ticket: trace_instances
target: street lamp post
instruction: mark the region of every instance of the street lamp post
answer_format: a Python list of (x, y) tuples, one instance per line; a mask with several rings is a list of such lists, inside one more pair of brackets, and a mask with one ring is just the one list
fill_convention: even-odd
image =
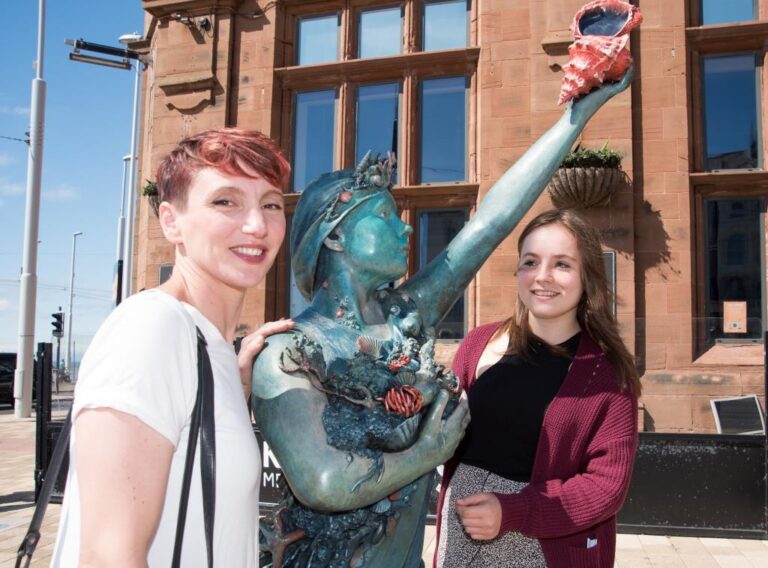
[(19, 290), (19, 312), (17, 358), (14, 380), (15, 418), (28, 418), (31, 413), (32, 387), (33, 348), (35, 325), (37, 276), (37, 248), (39, 228), (39, 220), (46, 86), (43, 76), (45, 20), (45, 0), (39, 0), (36, 75), (32, 82), (29, 149), (28, 158), (23, 256)]
[[(139, 99), (142, 61), (136, 60), (135, 67), (134, 92), (131, 137), (130, 162), (128, 181), (128, 188), (127, 221), (125, 231), (123, 274), (122, 283), (122, 299), (126, 299), (132, 294), (133, 270), (133, 254), (136, 194), (136, 183), (135, 179), (136, 171), (137, 137), (137, 132), (139, 105)], [(127, 46), (131, 42), (142, 38), (137, 34), (125, 34), (117, 40)]]
[[(124, 217), (122, 213), (122, 201), (121, 205), (121, 218), (124, 228), (119, 224), (118, 247), (123, 248), (122, 253), (118, 252), (118, 260), (117, 287), (121, 292), (116, 298), (116, 305), (131, 295), (133, 274), (133, 248), (135, 219), (136, 185), (137, 134), (140, 96), (141, 72), (144, 66), (141, 54), (128, 48), (131, 43), (141, 40), (141, 35), (134, 33), (121, 35), (118, 41), (126, 46), (121, 48), (92, 43), (81, 40), (65, 39), (65, 44), (73, 46), (73, 50), (68, 57), (72, 60), (129, 70), (135, 67), (134, 93), (131, 136), (131, 147), (128, 159), (129, 163), (127, 189), (128, 199)], [(114, 59), (84, 54), (83, 50), (120, 58)], [(130, 62), (135, 60), (135, 65)]]
[(124, 278), (124, 249), (125, 225), (126, 221), (125, 212), (125, 203), (126, 185), (127, 169), (132, 156), (127, 155), (123, 157), (123, 165), (121, 183), (120, 213), (118, 218), (116, 248), (115, 285), (113, 290), (114, 294), (115, 306), (119, 305), (122, 299)]
[(74, 378), (72, 344), (72, 331), (73, 309), (73, 295), (75, 268), (75, 258), (77, 237), (84, 234), (80, 231), (73, 233), (72, 240), (72, 252), (70, 278), (69, 303), (67, 341), (67, 367), (71, 377)]

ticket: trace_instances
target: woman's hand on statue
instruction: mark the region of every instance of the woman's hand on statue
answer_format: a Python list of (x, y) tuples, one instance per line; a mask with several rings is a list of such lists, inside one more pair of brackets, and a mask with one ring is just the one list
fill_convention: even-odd
[(586, 95), (575, 100), (571, 104), (571, 115), (574, 121), (584, 126), (591, 117), (611, 98), (626, 89), (631, 83), (634, 73), (634, 66), (630, 65), (622, 78), (619, 82), (607, 83), (602, 86), (598, 89)]
[(466, 533), (474, 540), (489, 540), (498, 536), (501, 527), (502, 511), (498, 498), (492, 493), (479, 493), (456, 499), (456, 510)]
[(242, 339), (238, 356), (238, 363), (243, 390), (246, 398), (251, 394), (251, 384), (253, 364), (255, 358), (265, 346), (267, 337), (274, 334), (281, 333), (291, 330), (294, 326), (294, 322), (289, 319), (281, 319), (274, 322), (268, 322), (261, 326), (254, 332), (246, 336)]
[(416, 445), (429, 467), (436, 467), (451, 458), (463, 436), (470, 419), (467, 399), (465, 393), (462, 394), (458, 403), (449, 417), (443, 420), (443, 415), (450, 396), (448, 390), (440, 389), (431, 407)]

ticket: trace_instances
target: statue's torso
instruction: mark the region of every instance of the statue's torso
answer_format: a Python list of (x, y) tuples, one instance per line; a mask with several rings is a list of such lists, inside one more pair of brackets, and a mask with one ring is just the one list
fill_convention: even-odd
[[(399, 452), (411, 446), (417, 439), (420, 422), (432, 397), (428, 394), (419, 402), (396, 397), (399, 402), (386, 405), (382, 402), (394, 391), (402, 392), (417, 380), (417, 373), (443, 373), (435, 367), (428, 349), (422, 349), (428, 338), (422, 331), (414, 303), (394, 293), (382, 294), (382, 306), (390, 316), (391, 337), (384, 339), (362, 334), (353, 324), (345, 323), (340, 313), (335, 322), (309, 309), (296, 319), (295, 329), (297, 350), (323, 369), (317, 375), (328, 400), (322, 419), (328, 445), (349, 453), (349, 459), (368, 459), (371, 463), (369, 473), (349, 490), (354, 492), (359, 485), (376, 483), (384, 468), (383, 456), (388, 452)], [(410, 568), (420, 566), (423, 541), (423, 532), (434, 475), (430, 472), (367, 507), (339, 513), (325, 513), (307, 509), (290, 495), (281, 514), (285, 532), (303, 529), (305, 537), (289, 547), (285, 554), (283, 566), (359, 566), (389, 568)]]

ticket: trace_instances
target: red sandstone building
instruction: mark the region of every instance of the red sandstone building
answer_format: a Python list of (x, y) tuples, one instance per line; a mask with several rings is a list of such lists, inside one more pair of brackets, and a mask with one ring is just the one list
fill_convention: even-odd
[[(145, 40), (132, 46), (148, 54), (150, 63), (144, 74), (140, 179), (150, 178), (160, 158), (182, 137), (209, 127), (237, 126), (261, 130), (277, 139), (292, 162), (294, 175), (287, 199), (289, 216), (301, 189), (320, 172), (352, 166), (368, 148), (397, 151), (399, 166), (395, 195), (404, 219), (414, 227), (411, 272), (425, 264), (456, 232), (494, 182), (563, 112), (556, 104), (571, 35), (567, 28), (583, 0), (142, 0), (146, 13)], [(582, 134), (581, 146), (600, 147), (606, 142), (621, 153), (629, 182), (606, 205), (583, 210), (602, 232), (606, 259), (618, 298), (616, 311), (643, 376), (643, 429), (653, 431), (715, 431), (715, 422), (709, 400), (755, 394), (764, 400), (763, 340), (767, 326), (766, 291), (768, 175), (766, 171), (765, 66), (768, 31), (768, 0), (642, 0), (643, 24), (630, 37), (637, 70), (633, 86), (601, 110)], [(448, 362), (464, 330), (510, 315), (515, 297), (516, 237), (514, 233), (493, 255), (439, 330), (441, 358)], [(154, 286), (168, 273), (174, 258), (145, 199), (141, 199), (137, 221), (134, 289)], [(296, 292), (292, 292), (286, 248), (264, 286), (248, 295), (240, 331), (301, 309)], [(546, 191), (527, 217), (553, 205)]]

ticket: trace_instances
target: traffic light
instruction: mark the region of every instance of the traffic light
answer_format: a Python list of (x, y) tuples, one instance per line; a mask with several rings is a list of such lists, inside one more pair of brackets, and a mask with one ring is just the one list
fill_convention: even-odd
[(63, 312), (57, 312), (52, 314), (53, 319), (52, 323), (53, 329), (53, 336), (59, 338), (63, 337), (63, 330), (64, 316)]

